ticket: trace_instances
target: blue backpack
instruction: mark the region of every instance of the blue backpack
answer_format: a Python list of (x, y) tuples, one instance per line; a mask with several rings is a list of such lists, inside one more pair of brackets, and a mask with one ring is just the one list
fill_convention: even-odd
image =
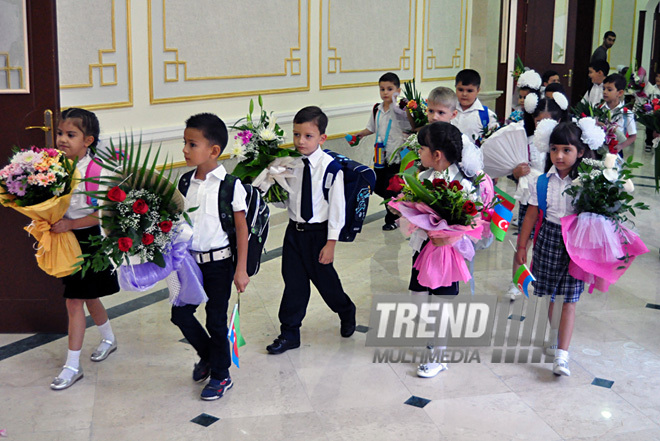
[(366, 216), (370, 194), (372, 193), (376, 180), (375, 172), (371, 168), (352, 160), (345, 156), (329, 150), (323, 150), (335, 159), (326, 168), (323, 183), (324, 199), (328, 200), (330, 189), (338, 172), (342, 170), (344, 181), (345, 213), (345, 222), (338, 239), (342, 242), (352, 242), (361, 230)]

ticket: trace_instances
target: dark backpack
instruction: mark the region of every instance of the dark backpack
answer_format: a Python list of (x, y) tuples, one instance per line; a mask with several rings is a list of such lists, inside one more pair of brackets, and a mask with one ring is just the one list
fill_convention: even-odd
[[(259, 272), (261, 256), (269, 231), (269, 208), (263, 200), (259, 191), (249, 184), (242, 183), (246, 191), (246, 204), (247, 208), (246, 220), (248, 232), (247, 274), (251, 277)], [(233, 210), (231, 203), (233, 199), (236, 177), (227, 173), (225, 178), (221, 183), (218, 195), (218, 206), (221, 225), (228, 236), (232, 253), (232, 262), (236, 265), (238, 255), (236, 233)], [(179, 181), (178, 187), (180, 192), (185, 196), (189, 187), (191, 178), (195, 170), (184, 174)]]
[(327, 150), (323, 150), (335, 159), (326, 168), (323, 183), (324, 183), (323, 190), (325, 199), (328, 200), (329, 190), (333, 183), (337, 173), (343, 170), (344, 184), (345, 210), (345, 222), (339, 236), (338, 240), (344, 242), (352, 242), (355, 238), (356, 234), (360, 232), (366, 216), (368, 205), (369, 197), (373, 190), (376, 180), (375, 172), (370, 168), (333, 151)]

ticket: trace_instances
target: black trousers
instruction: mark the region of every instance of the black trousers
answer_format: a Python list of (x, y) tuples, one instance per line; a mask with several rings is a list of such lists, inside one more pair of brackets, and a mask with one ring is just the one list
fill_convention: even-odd
[(355, 320), (355, 305), (343, 290), (340, 279), (332, 263), (325, 265), (318, 262), (320, 253), (327, 241), (327, 229), (312, 231), (298, 231), (290, 223), (285, 234), (282, 253), (282, 274), (285, 285), (284, 291), (279, 310), (279, 318), (282, 338), (296, 342), (300, 340), (300, 328), (305, 315), (311, 292), (310, 281), (313, 283), (330, 309), (339, 315), (340, 320), (351, 322)]
[[(408, 289), (411, 291), (420, 292), (427, 291), (433, 295), (457, 295), (459, 292), (459, 282), (454, 282), (448, 286), (442, 286), (435, 289), (431, 289), (420, 284), (418, 280), (419, 271), (413, 267), (420, 253), (419, 252), (415, 252), (412, 259), (413, 266), (411, 270), (411, 276)], [(430, 241), (428, 239), (423, 242), (421, 249)]]
[[(397, 196), (397, 192), (387, 190), (390, 179), (400, 172), (400, 164), (389, 164), (379, 168), (374, 168), (376, 176), (376, 184), (374, 190), (376, 194), (384, 199), (388, 200), (393, 197)], [(394, 224), (395, 221), (399, 216), (392, 213), (386, 206), (385, 224)]]
[(229, 368), (231, 364), (231, 358), (228, 338), (227, 313), (234, 273), (234, 268), (231, 258), (199, 265), (202, 272), (204, 289), (209, 299), (206, 305), (206, 331), (194, 316), (198, 305), (172, 306), (171, 321), (180, 328), (184, 336), (195, 349), (201, 360), (210, 362), (212, 378), (221, 380), (229, 376)]

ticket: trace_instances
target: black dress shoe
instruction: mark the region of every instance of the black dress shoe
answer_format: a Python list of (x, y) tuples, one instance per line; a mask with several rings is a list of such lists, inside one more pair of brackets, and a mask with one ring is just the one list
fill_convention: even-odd
[(382, 226), (382, 230), (385, 231), (392, 231), (398, 228), (399, 227), (395, 224), (385, 224)]
[(280, 354), (285, 352), (290, 349), (294, 349), (300, 347), (300, 342), (296, 340), (296, 342), (284, 339), (280, 337), (277, 337), (272, 344), (267, 346), (267, 351), (271, 354)]
[(342, 337), (346, 338), (350, 337), (354, 334), (356, 327), (355, 321), (351, 322), (343, 322), (342, 320), (340, 328), (340, 333)]

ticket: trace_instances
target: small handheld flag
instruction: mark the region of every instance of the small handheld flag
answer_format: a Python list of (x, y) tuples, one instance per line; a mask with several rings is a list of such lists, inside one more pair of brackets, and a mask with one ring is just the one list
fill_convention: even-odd
[(529, 297), (528, 290), (528, 286), (531, 281), (536, 281), (528, 267), (524, 264), (518, 268), (516, 273), (513, 278), (513, 283), (517, 286), (520, 291), (524, 293), (526, 297)]
[(356, 135), (346, 134), (345, 137), (346, 141), (348, 142), (350, 146), (357, 146), (359, 143), (361, 139), (360, 137)]
[(242, 336), (240, 329), (240, 324), (238, 308), (238, 302), (234, 307), (231, 317), (230, 323), (228, 331), (228, 339), (230, 347), (232, 361), (239, 369), (239, 357), (238, 348), (245, 345), (245, 341)]
[(494, 189), (497, 197), (500, 202), (500, 204), (510, 211), (513, 211), (515, 204), (515, 199), (502, 190), (496, 186), (494, 186)]
[(499, 242), (503, 241), (507, 231), (510, 223), (512, 219), (512, 212), (506, 209), (504, 205), (498, 204), (494, 207), (493, 211), (490, 228), (492, 233)]

